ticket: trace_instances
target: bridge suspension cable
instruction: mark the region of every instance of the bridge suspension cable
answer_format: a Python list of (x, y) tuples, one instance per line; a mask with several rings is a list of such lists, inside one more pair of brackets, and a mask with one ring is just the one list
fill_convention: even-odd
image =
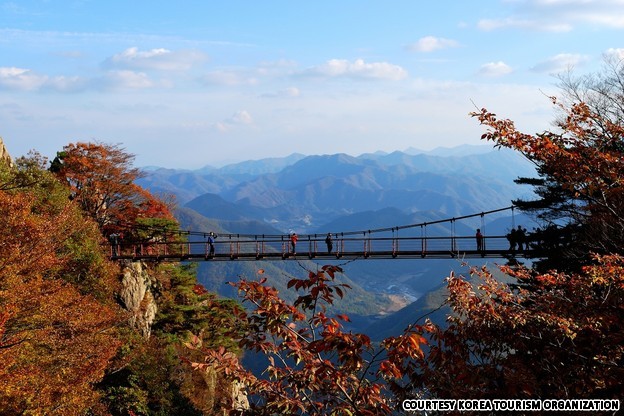
[[(324, 234), (303, 234), (299, 236), (299, 245), (304, 248), (303, 253), (311, 258), (351, 257), (374, 258), (422, 258), (468, 256), (480, 257), (493, 256), (500, 257), (510, 254), (511, 245), (507, 248), (508, 235), (494, 236), (481, 236), (480, 243), (475, 244), (475, 235), (457, 235), (457, 221), (480, 216), (481, 231), (485, 226), (485, 216), (513, 209), (514, 205), (504, 208), (456, 217), (399, 226), (365, 230), (329, 233), (330, 238), (335, 235), (336, 242), (323, 240)], [(133, 241), (129, 242), (111, 241), (111, 258), (156, 260), (223, 259), (257, 259), (279, 258), (283, 259), (296, 258), (297, 254), (296, 247), (297, 242), (284, 234), (271, 235), (263, 234), (221, 234), (216, 242), (216, 235), (210, 232), (173, 229), (165, 227), (142, 225), (136, 225), (131, 229), (152, 232), (152, 236), (142, 241)], [(428, 236), (428, 226), (450, 222), (450, 236)], [(173, 235), (203, 237), (203, 241), (194, 240), (182, 241), (166, 237)], [(420, 227), (420, 236), (402, 236), (400, 231)], [(318, 248), (323, 243), (327, 244), (327, 251)], [(485, 244), (486, 240), (490, 243), (486, 251)]]
[[(408, 229), (446, 223), (453, 223), (457, 221), (476, 217), (480, 216), (482, 221), (482, 229), (484, 228), (483, 221), (485, 216), (492, 214), (511, 210), (512, 214), (512, 226), (515, 226), (515, 220), (513, 219), (514, 205), (506, 207), (478, 213), (455, 217), (391, 227), (380, 228), (364, 230), (347, 231), (331, 232), (334, 234), (346, 237), (358, 235), (365, 233), (374, 234), (392, 232), (398, 235), (398, 231)], [(126, 223), (117, 223), (122, 227), (130, 229), (138, 229), (148, 231), (153, 231), (159, 233), (165, 233), (183, 235), (203, 236), (205, 239), (209, 236), (211, 232), (176, 229), (171, 229), (166, 227), (145, 225)], [(223, 233), (222, 236), (241, 238), (256, 238), (261, 236), (264, 238), (280, 238), (287, 234), (264, 234), (230, 233)], [(301, 234), (301, 236), (318, 235), (319, 233), (313, 234)]]

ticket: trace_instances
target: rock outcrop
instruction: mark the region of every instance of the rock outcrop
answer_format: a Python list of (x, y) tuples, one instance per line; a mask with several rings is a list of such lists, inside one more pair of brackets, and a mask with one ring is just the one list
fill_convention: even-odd
[(250, 407), (248, 397), (243, 388), (242, 384), (236, 381), (233, 381), (231, 387), (231, 394), (233, 405), (233, 409), (240, 411), (243, 410), (248, 410)]
[(9, 166), (12, 166), (13, 162), (11, 157), (6, 148), (3, 141), (2, 137), (0, 137), (0, 163), (8, 163)]
[[(121, 288), (119, 296), (122, 306), (130, 312), (129, 324), (145, 338), (149, 338), (158, 309), (154, 294), (160, 293), (162, 289), (156, 278), (150, 275), (150, 268), (142, 261), (121, 261)], [(220, 379), (214, 368), (209, 368), (204, 371), (194, 371), (184, 382), (188, 390), (194, 392), (191, 396), (191, 402), (200, 409), (204, 409), (212, 414), (222, 414), (218, 409), (220, 400), (224, 400), (236, 410), (244, 410), (249, 409), (249, 402), (243, 386), (237, 382), (228, 382)], [(228, 413), (223, 410), (222, 415)]]
[(122, 288), (120, 294), (120, 298), (123, 305), (131, 314), (129, 322), (131, 326), (138, 330), (142, 336), (149, 338), (151, 331), (151, 327), (157, 312), (157, 306), (152, 289), (156, 282), (149, 274), (146, 265), (142, 262), (136, 262), (128, 261), (122, 264)]

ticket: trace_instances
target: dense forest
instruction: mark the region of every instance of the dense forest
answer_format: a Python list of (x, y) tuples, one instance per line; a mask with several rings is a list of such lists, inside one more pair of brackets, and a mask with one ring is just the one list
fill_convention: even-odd
[(133, 183), (140, 173), (131, 166), (132, 156), (115, 146), (93, 143), (78, 143), (66, 146), (51, 163), (35, 152), (0, 166), (0, 220), (4, 236), (0, 244), (0, 344), (1, 414), (111, 414), (115, 415), (142, 414), (209, 414), (231, 395), (231, 387), (221, 385), (214, 372), (197, 372), (183, 360), (194, 356), (184, 349), (183, 342), (200, 337), (205, 347), (239, 350), (220, 323), (238, 308), (235, 302), (218, 299), (197, 285), (193, 267), (168, 264), (152, 266), (137, 264), (115, 264), (109, 260), (110, 250), (107, 237), (114, 233), (124, 233), (124, 239), (138, 238), (144, 226), (177, 227), (167, 204)]
[[(516, 202), (546, 225), (551, 234), (536, 242), (547, 255), (528, 268), (512, 262), (501, 268), (514, 283), (500, 282), (486, 267), (448, 276), (446, 305), (453, 311), (444, 327), (419, 317), (400, 335), (372, 343), (370, 336), (345, 330), (346, 315), (330, 313), (332, 305), (349, 296), (349, 285), (335, 281), (342, 269), (329, 265), (304, 273), (287, 284), (296, 295), (286, 302), (261, 269), (256, 277), (232, 282), (241, 300), (220, 299), (197, 283), (192, 265), (110, 262), (110, 235), (129, 240), (175, 238), (170, 232), (178, 227), (168, 198), (154, 196), (135, 183), (142, 173), (132, 166), (133, 157), (118, 146), (99, 143), (75, 143), (65, 146), (51, 162), (35, 152), (0, 166), (0, 220), (4, 237), (0, 241), (0, 413), (5, 414), (111, 415), (314, 414), (374, 415), (399, 412), (402, 400), (417, 398), (468, 399), (573, 399), (577, 398), (620, 399), (624, 392), (624, 158), (624, 62), (607, 61), (602, 73), (587, 78), (561, 78), (562, 97), (551, 98), (558, 113), (554, 129), (534, 135), (518, 131), (513, 123), (484, 109), (471, 114), (485, 127), (484, 140), (518, 151), (537, 166), (538, 177), (517, 180), (535, 188), (537, 199)], [(244, 367), (241, 358), (247, 353), (267, 356), (268, 366), (261, 376)]]

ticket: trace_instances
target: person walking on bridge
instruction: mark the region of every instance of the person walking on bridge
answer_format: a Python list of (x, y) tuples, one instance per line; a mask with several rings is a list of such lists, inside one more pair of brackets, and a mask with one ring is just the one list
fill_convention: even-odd
[(292, 254), (296, 254), (296, 245), (298, 238), (297, 234), (293, 232), (291, 235), (290, 239), (291, 243), (291, 250)]
[(517, 241), (517, 233), (516, 229), (512, 227), (510, 231), (506, 236), (506, 237), (509, 242), (509, 249), (508, 249), (511, 253), (515, 252)]
[(332, 238), (331, 233), (328, 233), (325, 239), (325, 242), (327, 246), (327, 253), (330, 254), (331, 254), (333, 247), (333, 242)]
[(483, 252), (484, 247), (483, 244), (483, 236), (480, 229), (477, 229), (476, 232), (476, 236), (475, 234), (476, 239), (477, 251), (482, 252)]
[(209, 248), (209, 256), (214, 256), (215, 252), (214, 241), (215, 243), (215, 234), (212, 232), (210, 232), (208, 236), (207, 241)]

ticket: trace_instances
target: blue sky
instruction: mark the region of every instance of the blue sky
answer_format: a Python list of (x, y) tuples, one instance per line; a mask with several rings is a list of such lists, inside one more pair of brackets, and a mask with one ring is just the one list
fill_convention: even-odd
[(179, 1), (0, 0), (0, 134), (14, 157), (35, 149), (51, 157), (67, 143), (81, 141), (117, 143), (137, 156), (135, 164), (185, 168), (298, 153), (317, 154), (345, 152), (353, 155), (380, 150), (428, 149), (480, 143), (481, 126), (467, 115), (478, 107), (486, 107), (531, 133), (550, 128), (554, 113), (547, 95), (558, 93), (555, 75), (570, 68), (578, 75), (599, 71), (605, 53), (624, 57), (624, 0), (603, 0), (365, 1), (346, 0), (286, 1)]

